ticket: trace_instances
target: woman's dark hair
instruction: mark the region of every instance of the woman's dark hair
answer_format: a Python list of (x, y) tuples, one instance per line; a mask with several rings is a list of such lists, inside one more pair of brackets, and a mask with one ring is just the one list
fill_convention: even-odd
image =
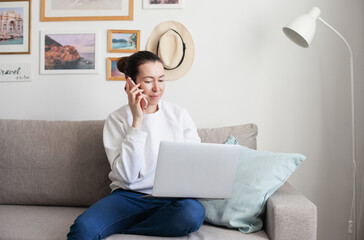
[(123, 73), (124, 73), (126, 78), (129, 77), (135, 82), (136, 80), (136, 76), (138, 75), (139, 71), (139, 66), (145, 63), (150, 62), (158, 62), (162, 63), (161, 59), (158, 56), (151, 52), (147, 51), (140, 51), (138, 52), (133, 54), (127, 57), (122, 57), (118, 60), (117, 65), (118, 70)]

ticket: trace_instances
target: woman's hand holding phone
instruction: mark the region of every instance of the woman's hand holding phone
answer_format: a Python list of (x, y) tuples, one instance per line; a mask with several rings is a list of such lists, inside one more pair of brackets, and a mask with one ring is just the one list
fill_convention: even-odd
[(133, 82), (129, 76), (126, 80), (126, 85), (125, 89), (128, 95), (129, 106), (130, 106), (132, 112), (133, 118), (133, 127), (138, 128), (140, 129), (144, 114), (145, 111), (148, 104), (145, 95), (141, 92), (145, 91), (143, 89), (139, 89), (140, 84), (135, 84), (134, 81)]

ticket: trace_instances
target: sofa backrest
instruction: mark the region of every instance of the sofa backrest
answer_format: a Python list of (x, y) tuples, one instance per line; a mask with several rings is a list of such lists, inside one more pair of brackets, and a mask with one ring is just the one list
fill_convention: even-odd
[(58, 205), (63, 206), (88, 206), (110, 192), (108, 174), (110, 169), (103, 145), (102, 136), (104, 121), (47, 121), (25, 120), (0, 120), (0, 204)]
[[(50, 121), (28, 120), (0, 120), (0, 204), (48, 205), (59, 206), (88, 206), (110, 193), (108, 176), (110, 168), (103, 145), (102, 135), (104, 120), (90, 121)], [(239, 126), (210, 129), (198, 129), (202, 142), (224, 143), (229, 135), (236, 136), (240, 144), (256, 149), (257, 127), (253, 123)]]
[(239, 144), (248, 147), (252, 149), (257, 149), (257, 139), (258, 129), (256, 125), (252, 123), (248, 124), (227, 127), (213, 128), (206, 128), (198, 129), (198, 133), (200, 137), (202, 142), (213, 143), (226, 143), (228, 136), (234, 136), (238, 140)]

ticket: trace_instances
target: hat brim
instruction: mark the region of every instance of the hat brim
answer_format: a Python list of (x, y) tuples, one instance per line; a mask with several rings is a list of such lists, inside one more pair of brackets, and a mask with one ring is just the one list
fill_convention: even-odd
[(172, 29), (179, 33), (182, 38), (184, 43), (186, 47), (185, 51), (185, 55), (183, 61), (176, 69), (170, 70), (165, 69), (165, 80), (176, 80), (180, 78), (186, 74), (190, 69), (193, 63), (194, 55), (194, 45), (192, 37), (190, 33), (185, 26), (178, 22), (174, 21), (168, 21), (162, 23), (155, 27), (149, 38), (147, 43), (146, 50), (157, 54), (157, 48), (158, 42), (162, 35), (168, 31)]

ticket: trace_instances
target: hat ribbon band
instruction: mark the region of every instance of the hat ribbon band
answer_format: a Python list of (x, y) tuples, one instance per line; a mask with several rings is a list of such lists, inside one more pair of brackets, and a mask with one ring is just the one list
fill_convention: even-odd
[[(176, 33), (178, 34), (182, 41), (183, 47), (183, 54), (181, 59), (179, 63), (176, 67), (172, 68), (168, 68), (164, 67), (165, 70), (173, 70), (179, 67), (182, 63), (184, 59), (185, 55), (185, 51), (186, 47), (182, 37), (178, 32), (173, 29), (170, 30), (172, 30)], [(156, 55), (158, 55), (159, 47), (159, 40), (158, 42), (156, 51)]]

